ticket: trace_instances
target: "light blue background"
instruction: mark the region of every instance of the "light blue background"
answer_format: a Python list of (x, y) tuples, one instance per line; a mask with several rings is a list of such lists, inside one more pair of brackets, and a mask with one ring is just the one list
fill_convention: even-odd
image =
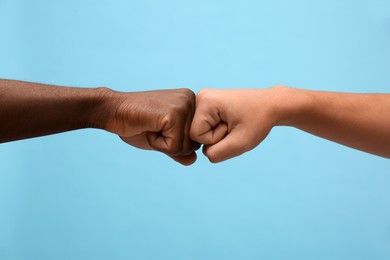
[[(390, 161), (332, 143), (294, 129), (278, 128), (256, 149), (242, 156), (214, 166), (203, 157), (192, 167), (180, 166), (162, 154), (138, 150), (123, 143), (116, 136), (97, 130), (84, 130), (0, 145), (0, 259), (157, 259), (161, 260), (212, 259), (355, 259), (390, 259)], [(287, 1), (225, 0), (157, 1), (98, 1), (0, 0), (0, 77), (64, 85), (87, 87), (105, 86), (122, 91), (186, 87), (197, 91), (204, 87), (215, 88), (263, 88), (283, 84), (301, 88), (359, 92), (390, 92), (390, 1), (369, 0)]]

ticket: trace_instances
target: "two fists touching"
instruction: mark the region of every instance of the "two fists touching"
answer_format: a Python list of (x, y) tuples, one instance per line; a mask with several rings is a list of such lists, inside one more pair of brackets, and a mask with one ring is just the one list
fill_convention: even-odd
[(196, 161), (196, 150), (204, 143), (204, 154), (213, 162), (219, 162), (240, 154), (256, 146), (267, 134), (271, 129), (275, 121), (273, 109), (270, 105), (272, 89), (268, 90), (215, 90), (207, 89), (200, 91), (197, 96), (189, 89), (160, 90), (139, 92), (121, 92), (106, 88), (81, 88), (49, 85), (15, 80), (0, 79), (0, 143), (19, 140), (86, 128), (94, 128), (103, 129), (116, 134), (125, 142), (138, 148), (163, 152), (177, 161), (185, 165), (189, 165)]
[(128, 144), (144, 149), (152, 149), (163, 152), (177, 161), (185, 165), (189, 165), (196, 161), (196, 151), (203, 143), (203, 152), (211, 162), (220, 162), (242, 154), (256, 147), (265, 139), (274, 126), (290, 126), (332, 141), (357, 149), (384, 157), (390, 158), (390, 94), (361, 94), (305, 90), (281, 86), (265, 89), (239, 89), (233, 90), (203, 89), (196, 96), (190, 89), (184, 89), (128, 93), (113, 92), (114, 98), (114, 108), (115, 113), (110, 116), (105, 129), (117, 134)]
[(267, 135), (276, 123), (277, 113), (272, 105), (274, 101), (272, 95), (273, 89), (263, 90), (225, 90), (203, 89), (196, 96), (190, 89), (178, 89), (174, 90), (164, 90), (130, 93), (110, 92), (112, 103), (114, 113), (109, 116), (105, 129), (119, 135), (122, 140), (129, 144), (138, 148), (163, 152), (177, 161), (185, 165), (189, 165), (196, 161), (196, 151), (200, 146), (200, 144), (204, 144), (203, 151), (211, 162), (219, 162), (241, 154), (257, 146)]
[(239, 155), (256, 147), (268, 134), (274, 126), (290, 126), (332, 141), (357, 149), (384, 157), (390, 158), (390, 94), (361, 94), (305, 90), (281, 86), (264, 89), (245, 89), (227, 90), (203, 89), (196, 96), (190, 89), (163, 90), (142, 92), (120, 92), (105, 88), (79, 88), (49, 85), (20, 81), (0, 79), (0, 143), (47, 135), (85, 128), (97, 128), (107, 130), (120, 136), (123, 141), (138, 148), (161, 151), (184, 165), (189, 165), (196, 161), (196, 150), (203, 144), (203, 152), (211, 162), (219, 162)]

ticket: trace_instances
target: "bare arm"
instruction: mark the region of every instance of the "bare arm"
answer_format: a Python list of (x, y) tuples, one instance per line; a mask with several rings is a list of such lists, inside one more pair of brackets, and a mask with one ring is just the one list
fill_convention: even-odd
[(256, 147), (268, 134), (274, 126), (291, 126), (326, 139), (357, 149), (385, 157), (390, 158), (390, 94), (353, 94), (304, 90), (279, 86), (268, 89), (222, 90), (204, 89), (197, 95), (197, 110), (191, 128), (191, 137), (198, 142), (205, 144), (204, 152), (212, 162), (219, 162), (241, 154)]
[(196, 159), (195, 149), (197, 145), (189, 138), (189, 129), (195, 109), (195, 95), (190, 89), (167, 90), (123, 93), (106, 88), (79, 88), (47, 85), (20, 81), (0, 79), (0, 143), (58, 133), (73, 130), (87, 128), (96, 128), (105, 130), (119, 135), (122, 140), (129, 144), (142, 149), (155, 150), (163, 152), (179, 162), (186, 165), (193, 163)]
[[(104, 102), (102, 89), (95, 89), (75, 88), (55, 86), (19, 81), (0, 79), (0, 118), (1, 122), (0, 131), (0, 142), (5, 142), (40, 136), (46, 135), (90, 127), (102, 127), (105, 123), (101, 120), (108, 117), (103, 115), (109, 111), (103, 108)], [(95, 118), (100, 120), (92, 120), (96, 114)]]
[(295, 127), (312, 134), (359, 150), (385, 157), (390, 158), (390, 94), (358, 94), (303, 90), (287, 88), (282, 90), (291, 98), (292, 113), (280, 121), (279, 124)]

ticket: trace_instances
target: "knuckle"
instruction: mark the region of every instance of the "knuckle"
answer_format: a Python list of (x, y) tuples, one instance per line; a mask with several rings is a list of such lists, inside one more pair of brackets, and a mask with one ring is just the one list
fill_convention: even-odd
[(209, 89), (208, 88), (204, 88), (200, 90), (197, 94), (198, 97), (202, 97), (206, 95), (209, 91)]
[(181, 125), (185, 122), (187, 117), (189, 114), (189, 110), (187, 107), (178, 105), (174, 105), (176, 106), (171, 107), (170, 112), (168, 113), (170, 116), (170, 120), (176, 124)]
[(217, 154), (213, 151), (215, 150), (210, 149), (206, 151), (206, 155), (208, 159), (211, 163), (217, 163), (219, 162), (219, 158)]
[(194, 104), (196, 96), (194, 92), (191, 90), (187, 88), (182, 88), (184, 89), (180, 89), (178, 95), (179, 93), (178, 98), (179, 98), (181, 103), (186, 104), (184, 105), (193, 107), (191, 106)]
[(163, 127), (164, 128), (168, 128), (174, 123), (175, 117), (172, 113), (169, 112), (167, 113), (163, 116), (161, 120), (161, 124)]
[(197, 130), (193, 127), (192, 126), (189, 132), (189, 136), (192, 140), (197, 141), (198, 141), (198, 134)]
[(208, 146), (204, 146), (202, 150), (203, 153), (208, 159), (211, 163), (215, 163), (218, 162), (217, 158), (218, 158), (216, 153), (214, 149), (212, 147)]
[(193, 101), (189, 99), (179, 99), (178, 102), (170, 104), (170, 110), (169, 108), (170, 113), (171, 113), (176, 116), (179, 114), (180, 115), (185, 114), (189, 114), (193, 109)]
[(183, 89), (180, 89), (183, 94), (184, 95), (188, 97), (189, 98), (195, 98), (195, 94), (191, 89), (185, 88), (181, 88)]
[(172, 141), (174, 142), (170, 142), (167, 146), (167, 152), (172, 155), (177, 155), (181, 154), (182, 150), (181, 152), (181, 145), (176, 141)]
[(197, 106), (201, 104), (204, 105), (209, 105), (207, 106), (215, 105), (215, 102), (218, 101), (218, 97), (216, 92), (214, 90), (210, 89), (203, 89), (199, 91), (196, 97), (196, 102)]

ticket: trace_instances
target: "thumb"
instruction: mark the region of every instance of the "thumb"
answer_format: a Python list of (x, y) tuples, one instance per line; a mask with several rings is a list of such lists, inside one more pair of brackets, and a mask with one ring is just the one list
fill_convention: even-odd
[(205, 145), (203, 148), (203, 152), (208, 158), (212, 163), (217, 163), (240, 155), (254, 148), (258, 144), (251, 145), (249, 137), (245, 130), (240, 127), (236, 127), (221, 140), (215, 144), (209, 145)]
[(211, 145), (216, 143), (223, 139), (223, 138), (228, 132), (228, 127), (227, 123), (222, 120), (219, 113), (217, 108), (210, 105), (210, 104), (199, 103), (195, 113), (190, 129), (190, 137), (192, 140), (205, 145)]
[[(221, 123), (217, 123), (219, 124), (214, 127), (209, 124), (210, 123), (204, 122), (197, 124), (198, 122), (197, 121), (193, 121), (190, 134), (191, 139), (199, 143), (207, 145), (211, 145), (216, 143), (223, 139), (223, 137), (227, 134), (228, 128), (227, 124), (223, 122)], [(203, 129), (200, 128), (203, 127)]]
[(159, 132), (148, 132), (147, 134), (147, 138), (150, 145), (153, 149), (164, 153), (169, 154), (176, 155), (174, 154), (180, 153), (182, 140), (183, 140), (183, 133), (179, 131), (175, 133), (166, 134), (165, 132), (171, 132), (169, 131), (163, 131)]

